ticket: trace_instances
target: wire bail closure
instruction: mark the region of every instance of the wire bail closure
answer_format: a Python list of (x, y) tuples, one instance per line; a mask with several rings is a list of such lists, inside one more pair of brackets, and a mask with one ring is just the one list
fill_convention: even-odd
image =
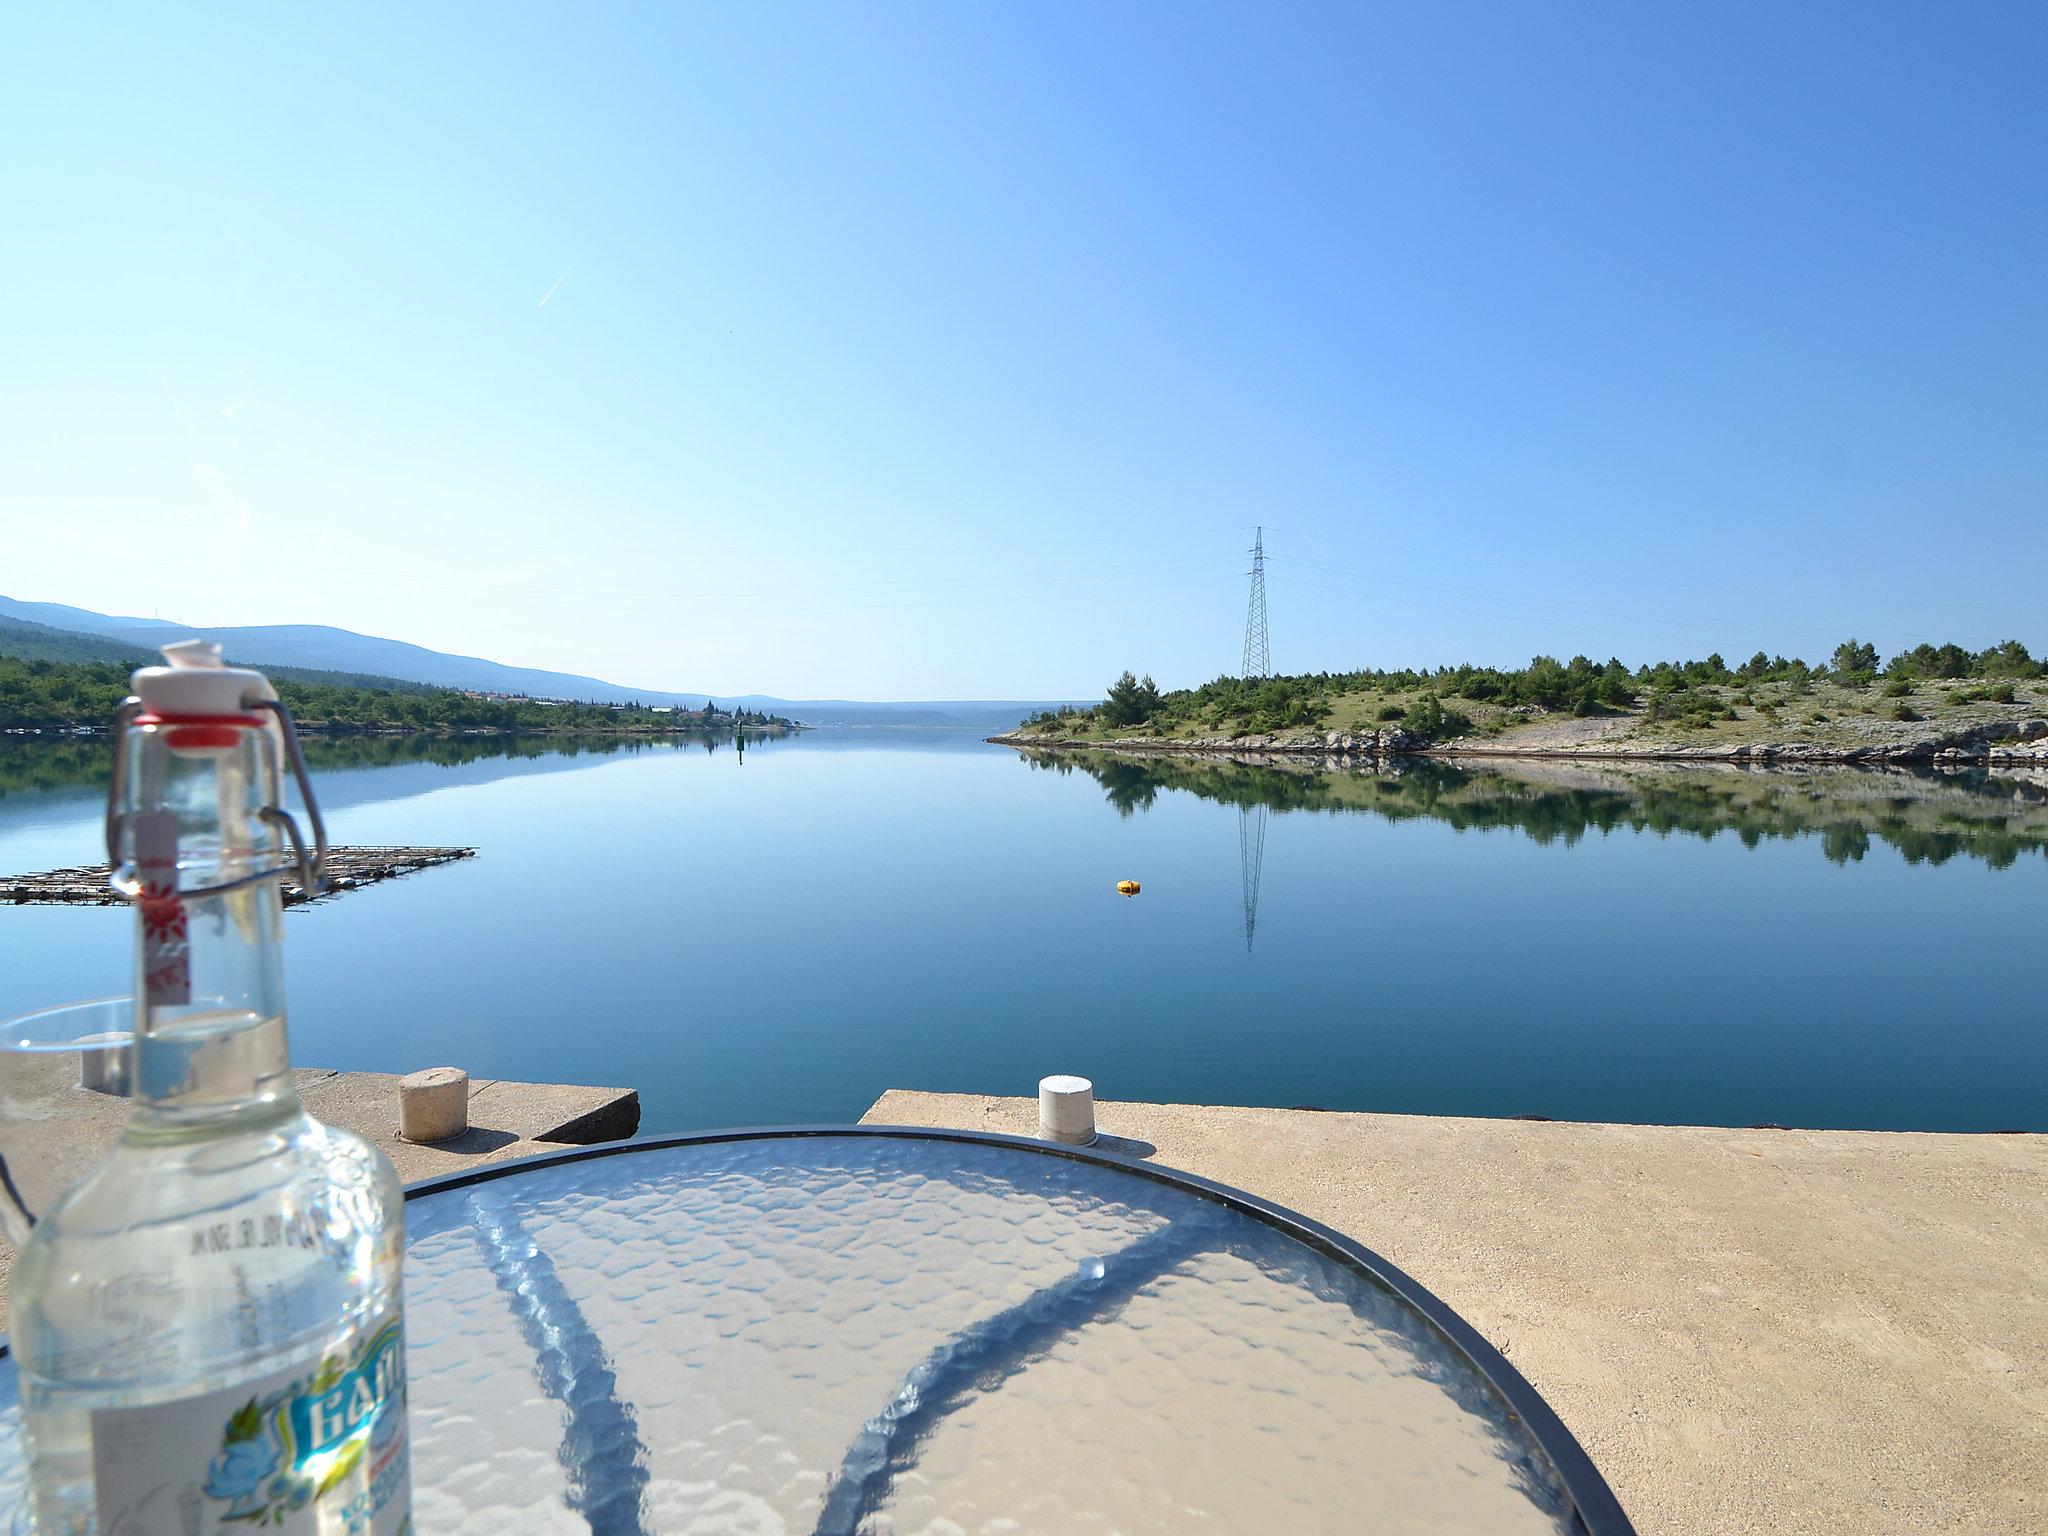
[[(283, 702), (272, 699), (253, 702), (245, 707), (273, 714), (313, 832), (314, 845), (310, 855), (296, 820), (281, 805), (264, 806), (257, 814), (262, 821), (281, 830), (293, 850), (294, 862), (263, 869), (220, 883), (176, 892), (182, 898), (217, 895), (297, 870), (302, 890), (307, 896), (318, 895), (324, 887), (324, 870), (330, 846), (292, 717)], [(126, 770), (125, 737), (144, 708), (140, 698), (132, 696), (123, 701), (114, 719), (114, 751), (105, 826), (110, 868), (109, 887), (133, 901), (144, 896), (144, 886), (132, 866), (122, 858), (121, 837), (123, 829)]]

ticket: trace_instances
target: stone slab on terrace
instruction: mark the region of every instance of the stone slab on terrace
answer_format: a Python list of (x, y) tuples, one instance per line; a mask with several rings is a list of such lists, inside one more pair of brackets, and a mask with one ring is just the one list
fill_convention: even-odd
[(304, 1071), (294, 1072), (301, 1101), (315, 1118), (365, 1135), (390, 1157), (401, 1179), (408, 1182), (459, 1172), (479, 1164), (560, 1149), (560, 1145), (623, 1139), (637, 1132), (641, 1111), (636, 1090), (472, 1078), (469, 1099), (470, 1129), (461, 1137), (435, 1144), (417, 1144), (398, 1139), (399, 1076), (393, 1074)]
[[(471, 1079), (468, 1130), (463, 1136), (429, 1146), (399, 1139), (399, 1075), (296, 1068), (294, 1085), (307, 1111), (317, 1119), (358, 1133), (386, 1152), (402, 1181), (409, 1182), (460, 1172), (484, 1164), (561, 1149), (564, 1144), (583, 1144), (627, 1138), (639, 1129), (640, 1105), (635, 1089)], [(127, 1100), (74, 1088), (75, 1101), (52, 1126), (46, 1153), (67, 1181), (83, 1175), (118, 1138), (127, 1115)], [(12, 1247), (0, 1235), (0, 1295), (13, 1263)], [(0, 1329), (5, 1327), (5, 1309), (0, 1307)]]
[[(1893, 1532), (2048, 1533), (2048, 1136), (1749, 1130), (1537, 1122), (1108, 1102), (1097, 1105), (1104, 1136), (1151, 1145), (1155, 1161), (1249, 1191), (1334, 1226), (1407, 1271), (1464, 1316), (1526, 1375), (1586, 1447), (1645, 1536), (1871, 1536)], [(863, 1122), (1036, 1134), (1036, 1100), (891, 1090)]]

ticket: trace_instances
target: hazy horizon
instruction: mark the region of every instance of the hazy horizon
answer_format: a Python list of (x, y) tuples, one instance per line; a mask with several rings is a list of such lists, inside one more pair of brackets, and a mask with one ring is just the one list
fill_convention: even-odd
[(16, 29), (0, 109), (14, 152), (0, 166), (15, 229), (0, 257), (3, 591), (17, 598), (215, 625), (313, 623), (638, 686), (819, 700), (1092, 697), (1125, 666), (1181, 686), (1237, 669), (1251, 527), (1264, 524), (1277, 670), (1778, 652), (1820, 658), (1851, 633), (1890, 652), (1923, 640), (2048, 645), (2048, 434), (2048, 104), (2036, 87), (2048, 13), (2015, 3), (1948, 11), (1822, 4), (1714, 9), (1286, 6), (556, 11), (472, 6), (308, 16), (248, 8), (36, 14)]

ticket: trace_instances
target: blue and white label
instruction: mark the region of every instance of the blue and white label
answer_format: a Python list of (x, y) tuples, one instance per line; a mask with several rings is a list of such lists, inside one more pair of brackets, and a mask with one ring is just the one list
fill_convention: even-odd
[(91, 1416), (97, 1517), (102, 1536), (226, 1536), (255, 1529), (301, 1536), (409, 1536), (411, 1521), (402, 1319), (391, 1313), (301, 1365), (200, 1396), (140, 1407), (95, 1410)]
[(367, 1345), (357, 1363), (343, 1368), (336, 1356), (330, 1356), (310, 1388), (291, 1397), (285, 1406), (297, 1465), (332, 1452), (374, 1418), (387, 1405), (402, 1400), (404, 1384), (403, 1347), (399, 1322), (395, 1319), (387, 1323)]

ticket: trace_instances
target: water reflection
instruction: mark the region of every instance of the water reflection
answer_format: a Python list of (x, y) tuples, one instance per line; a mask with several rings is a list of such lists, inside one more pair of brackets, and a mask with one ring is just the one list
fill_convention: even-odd
[[(301, 741), (324, 808), (334, 809), (393, 800), (457, 785), (472, 786), (522, 774), (562, 772), (592, 766), (624, 756), (683, 752), (712, 754), (770, 749), (802, 738), (777, 734), (749, 734), (741, 745), (730, 733), (682, 732), (662, 735), (466, 735), (418, 733), (399, 735), (305, 735)], [(95, 803), (105, 795), (110, 763), (110, 737), (17, 736), (0, 739), (0, 833)]]
[[(740, 745), (731, 733), (689, 732), (658, 735), (470, 735), (425, 733), (324, 735), (310, 732), (301, 737), (310, 770), (372, 768), (424, 762), (448, 768), (483, 761), (616, 756), (622, 753), (687, 749), (713, 752)], [(0, 739), (0, 793), (106, 783), (111, 737), (20, 736)], [(778, 738), (757, 734), (745, 738), (744, 744), (757, 747)]]
[(1879, 842), (1897, 850), (1909, 863), (1939, 865), (1961, 856), (2005, 869), (2023, 856), (2048, 853), (2048, 776), (2031, 773), (1890, 768), (1751, 769), (1730, 765), (1586, 763), (1536, 759), (1457, 763), (1411, 758), (1364, 767), (1334, 767), (1309, 763), (1028, 750), (1023, 755), (1034, 769), (1093, 776), (1121, 817), (1147, 811), (1162, 792), (1184, 792), (1260, 815), (1256, 830), (1240, 817), (1248, 943), (1254, 926), (1266, 812), (1368, 813), (1395, 822), (1425, 817), (1462, 830), (1507, 828), (1542, 844), (1574, 845), (1589, 833), (1637, 832), (1710, 838), (1729, 831), (1751, 848), (1767, 840), (1813, 839), (1832, 863), (1854, 863)]
[[(2042, 785), (1975, 776), (1609, 768), (1588, 763), (1431, 767), (1374, 775), (1274, 764), (1076, 757), (1024, 771), (969, 731), (821, 731), (749, 743), (744, 771), (729, 743), (417, 738), (321, 741), (315, 782), (340, 840), (479, 846), (479, 858), (298, 913), (290, 936), (295, 1048), (306, 1065), (397, 1073), (453, 1061), (480, 1078), (627, 1083), (641, 1090), (648, 1130), (858, 1118), (888, 1086), (1004, 1093), (1067, 1061), (1130, 1099), (1665, 1122), (1977, 1130), (2048, 1126), (2035, 958), (2048, 877)], [(0, 751), (0, 875), (94, 861), (101, 847), (102, 748), (47, 740)], [(0, 1012), (119, 989), (126, 941), (110, 909), (10, 906), (0, 927)], [(1145, 882), (1136, 902), (1110, 891), (1126, 875)], [(670, 869), (655, 892), (635, 872)]]
[(1247, 955), (1254, 951), (1260, 883), (1262, 876), (1268, 809), (1264, 804), (1252, 805), (1240, 804), (1239, 809), (1239, 842), (1242, 890), (1243, 930)]

